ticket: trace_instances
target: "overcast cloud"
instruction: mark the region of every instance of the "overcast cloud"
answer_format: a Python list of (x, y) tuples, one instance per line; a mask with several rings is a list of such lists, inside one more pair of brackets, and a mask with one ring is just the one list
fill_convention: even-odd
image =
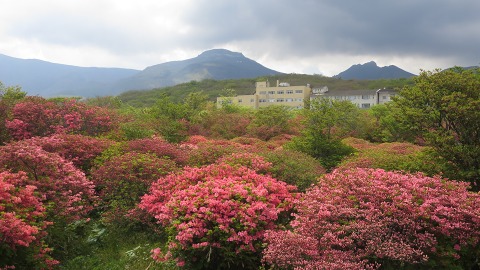
[(404, 0), (400, 1), (380, 0), (245, 0), (239, 1), (217, 0), (54, 0), (0, 0), (0, 53), (19, 58), (36, 58), (52, 62), (84, 66), (119, 67), (142, 69), (148, 66), (174, 60), (181, 60), (193, 57), (208, 49), (224, 48), (239, 52), (268, 67), (282, 72), (333, 75), (337, 74), (354, 64), (376, 61), (380, 66), (395, 65), (416, 74), (422, 69), (447, 68), (455, 65), (466, 66), (480, 65), (480, 0)]

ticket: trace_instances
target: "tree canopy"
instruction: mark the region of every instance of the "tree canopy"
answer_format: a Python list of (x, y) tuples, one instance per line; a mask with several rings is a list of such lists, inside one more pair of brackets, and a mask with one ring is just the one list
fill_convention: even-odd
[(480, 184), (480, 77), (479, 69), (466, 70), (458, 68), (442, 71), (424, 71), (416, 78), (414, 86), (406, 86), (392, 104), (398, 121), (409, 128), (410, 132), (417, 137), (417, 140), (423, 141), (435, 148), (440, 155), (455, 166), (455, 170), (450, 173), (449, 177), (461, 180), (469, 180), (475, 185)]

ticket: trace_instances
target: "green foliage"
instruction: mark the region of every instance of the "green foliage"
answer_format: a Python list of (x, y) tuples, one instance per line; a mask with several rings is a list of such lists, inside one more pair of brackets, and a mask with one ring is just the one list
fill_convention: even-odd
[(247, 133), (247, 129), (253, 117), (250, 110), (234, 105), (231, 105), (225, 106), (219, 109), (213, 109), (204, 114), (199, 124), (201, 125), (204, 135), (215, 138), (230, 139), (246, 135)]
[(297, 186), (299, 192), (303, 192), (312, 185), (316, 183), (318, 178), (325, 173), (325, 169), (321, 165), (318, 160), (304, 153), (293, 150), (283, 149), (279, 149), (267, 152), (263, 154), (268, 162), (272, 163), (271, 168), (267, 171), (275, 178), (291, 185)]
[(110, 269), (114, 270), (133, 269), (146, 269), (153, 270), (166, 269), (154, 263), (150, 255), (151, 250), (165, 241), (162, 237), (157, 235), (145, 228), (145, 226), (131, 227), (126, 227), (119, 224), (104, 224), (98, 221), (92, 221), (83, 230), (81, 237), (78, 237), (76, 244), (78, 245), (77, 252), (71, 255), (69, 259), (61, 263), (60, 269), (69, 270), (86, 269), (99, 270)]
[(18, 86), (12, 86), (6, 87), (0, 80), (0, 100), (6, 102), (14, 102), (23, 99), (26, 95), (27, 93), (21, 90), (22, 89)]
[(356, 149), (356, 153), (343, 161), (339, 167), (342, 168), (374, 168), (383, 169), (389, 171), (404, 171), (412, 173), (421, 172), (429, 176), (441, 175), (444, 171), (448, 170), (450, 165), (434, 151), (429, 147), (420, 146), (410, 143), (402, 143), (398, 142), (375, 144), (360, 139), (348, 138), (343, 140), (344, 143), (353, 147)]
[(445, 159), (455, 165), (456, 169), (445, 174), (446, 176), (456, 179), (469, 181), (478, 187), (480, 176), (480, 84), (480, 75), (478, 69), (471, 70), (453, 69), (452, 70), (428, 72), (424, 71), (414, 80), (416, 85), (405, 87), (392, 105), (397, 109), (393, 111), (396, 119), (406, 126), (412, 133), (432, 147)]
[(368, 135), (368, 139), (372, 141), (381, 142), (390, 142), (407, 140), (408, 141), (413, 141), (414, 137), (408, 129), (405, 124), (397, 120), (395, 116), (398, 112), (398, 108), (388, 103), (374, 106), (368, 111), (369, 115), (375, 119), (374, 127)]
[(338, 101), (327, 99), (319, 99), (311, 101), (310, 110), (304, 110), (305, 117), (304, 122), (305, 127), (300, 136), (294, 138), (286, 147), (306, 153), (319, 160), (324, 167), (328, 170), (333, 168), (346, 156), (354, 152), (353, 148), (342, 143), (341, 138), (356, 130), (356, 126), (359, 113), (355, 105), (348, 101)]

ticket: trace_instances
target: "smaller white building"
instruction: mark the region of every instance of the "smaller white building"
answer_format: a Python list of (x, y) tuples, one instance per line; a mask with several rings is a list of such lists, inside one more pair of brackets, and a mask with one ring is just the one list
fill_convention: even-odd
[(312, 93), (309, 99), (323, 98), (327, 98), (337, 100), (347, 100), (353, 103), (358, 107), (367, 109), (375, 105), (382, 104), (389, 102), (398, 92), (397, 90), (384, 88), (376, 90), (341, 90), (329, 91), (327, 87), (317, 88), (312, 89)]

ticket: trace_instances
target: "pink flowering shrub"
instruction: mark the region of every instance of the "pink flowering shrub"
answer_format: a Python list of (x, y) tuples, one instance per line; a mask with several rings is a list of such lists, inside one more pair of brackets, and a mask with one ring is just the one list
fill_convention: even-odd
[(292, 206), (294, 196), (290, 193), (294, 188), (267, 176), (258, 174), (254, 171), (243, 166), (235, 167), (225, 164), (215, 164), (200, 168), (185, 168), (183, 172), (169, 175), (160, 179), (152, 185), (149, 193), (143, 197), (139, 207), (145, 210), (157, 219), (159, 224), (163, 225), (169, 237), (168, 251), (164, 254), (160, 249), (155, 249), (152, 254), (157, 261), (175, 259), (178, 265), (190, 269), (221, 269), (229, 267), (233, 269), (254, 269), (259, 267), (265, 229), (274, 229), (284, 222)]
[(295, 220), (291, 222), (292, 231), (269, 231), (266, 236), (267, 247), (264, 253), (264, 261), (280, 268), (291, 269), (361, 269), (381, 267), (385, 269), (393, 269), (401, 267), (414, 267), (411, 269), (470, 269), (475, 259), (475, 252), (479, 249), (480, 227), (480, 193), (468, 192), (468, 184), (446, 180), (436, 177), (427, 177), (421, 174), (403, 174), (376, 169), (352, 169), (344, 171), (337, 170), (320, 179), (318, 185), (307, 191), (299, 201), (296, 207)]
[(23, 178), (19, 185), (32, 185), (36, 186), (44, 204), (49, 204), (48, 213), (52, 215), (58, 215), (74, 220), (86, 215), (89, 211), (93, 209), (93, 203), (96, 198), (93, 183), (86, 178), (84, 173), (75, 167), (72, 163), (67, 161), (56, 153), (51, 153), (44, 150), (41, 147), (30, 140), (24, 140), (10, 143), (4, 146), (0, 147), (0, 168), (14, 172), (25, 171), (28, 177)]
[(58, 263), (47, 254), (48, 250), (44, 245), (43, 239), (46, 235), (44, 229), (50, 224), (44, 220), (46, 210), (41, 201), (35, 194), (36, 186), (20, 184), (27, 181), (27, 175), (23, 172), (16, 173), (6, 172), (0, 172), (0, 269), (11, 267), (44, 268), (48, 268)]
[(253, 170), (258, 173), (266, 174), (272, 168), (272, 163), (266, 161), (264, 157), (251, 153), (233, 153), (230, 155), (219, 158), (216, 163), (221, 164), (227, 164), (233, 167), (239, 167), (243, 166)]
[(56, 134), (48, 137), (36, 137), (29, 139), (34, 143), (42, 147), (46, 151), (59, 154), (63, 158), (68, 161), (71, 161), (76, 167), (81, 169), (85, 172), (89, 172), (89, 171), (93, 164), (94, 159), (110, 146), (114, 143), (108, 140), (76, 134)]
[(209, 140), (211, 141), (202, 142), (198, 143), (195, 148), (192, 148), (188, 159), (188, 164), (192, 166), (200, 166), (209, 165), (214, 163), (220, 158), (227, 155), (234, 153), (246, 152), (250, 147), (244, 145), (229, 141), (223, 140)]
[(73, 133), (94, 136), (108, 132), (116, 127), (115, 115), (109, 110), (105, 108), (90, 106), (72, 99), (71, 101), (67, 99), (57, 102), (50, 101), (39, 97), (26, 97), (23, 101), (16, 104), (12, 110), (12, 119), (6, 121), (5, 125), (13, 138), (17, 140), (26, 139), (35, 136), (48, 136), (57, 133)]
[(153, 154), (146, 154), (135, 152), (131, 152), (122, 155), (113, 157), (98, 167), (94, 168), (91, 173), (91, 178), (95, 185), (99, 193), (104, 209), (104, 216), (111, 220), (120, 220), (126, 217), (129, 211), (133, 209), (138, 203), (140, 199), (148, 190), (153, 182), (166, 175), (179, 170), (174, 161), (168, 159), (160, 158)]
[(151, 153), (155, 155), (160, 158), (168, 158), (174, 161), (180, 165), (186, 165), (188, 158), (188, 152), (184, 149), (182, 149), (176, 145), (168, 142), (160, 137), (155, 137), (151, 138), (147, 138), (128, 141), (124, 151), (129, 152), (134, 151), (144, 153)]
[(257, 152), (261, 152), (273, 150), (274, 149), (278, 147), (274, 144), (269, 142), (266, 142), (260, 139), (251, 137), (237, 137), (230, 140), (232, 142), (238, 143), (246, 146), (250, 146), (250, 147), (255, 149)]

